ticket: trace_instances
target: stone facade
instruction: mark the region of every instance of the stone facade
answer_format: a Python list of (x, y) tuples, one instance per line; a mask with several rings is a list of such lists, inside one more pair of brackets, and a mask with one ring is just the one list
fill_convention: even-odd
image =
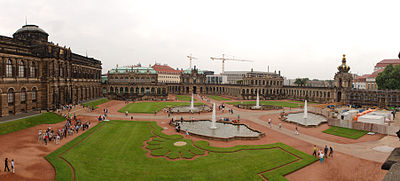
[(117, 67), (107, 72), (107, 80), (103, 85), (103, 92), (107, 97), (111, 99), (126, 100), (165, 100), (167, 97), (167, 86), (163, 83), (158, 82), (158, 75), (156, 71), (150, 67), (132, 66), (127, 66), (123, 67)]
[(14, 33), (13, 38), (0, 35), (0, 116), (4, 116), (33, 110), (48, 109), (53, 109), (65, 104), (75, 104), (101, 96), (101, 84), (100, 80), (101, 72), (101, 62), (95, 59), (82, 56), (74, 53), (68, 48), (56, 45), (48, 41), (48, 34), (37, 26), (33, 25), (25, 25)]

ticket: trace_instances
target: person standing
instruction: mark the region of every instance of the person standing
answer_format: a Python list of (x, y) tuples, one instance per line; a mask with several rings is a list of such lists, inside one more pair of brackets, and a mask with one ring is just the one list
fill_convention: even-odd
[(5, 164), (4, 173), (7, 169), (8, 171), (9, 173), (10, 171), (10, 170), (8, 166), (8, 158), (5, 158)]
[(326, 159), (328, 155), (327, 156), (328, 152), (328, 148), (326, 144), (324, 150), (324, 154)]
[(331, 146), (330, 149), (329, 156), (332, 157), (333, 157), (333, 148)]
[(298, 127), (296, 126), (295, 130), (295, 134), (298, 135), (299, 135)]
[(270, 127), (271, 128), (272, 127), (271, 123), (271, 119), (268, 119), (268, 124)]
[(315, 156), (317, 156), (316, 153), (317, 149), (316, 145), (314, 145), (313, 152), (313, 156), (317, 157)]
[(282, 123), (279, 123), (279, 128), (282, 128)]

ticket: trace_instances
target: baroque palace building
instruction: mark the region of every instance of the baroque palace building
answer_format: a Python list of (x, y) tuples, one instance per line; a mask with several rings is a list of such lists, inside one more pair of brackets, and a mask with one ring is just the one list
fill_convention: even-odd
[(14, 32), (13, 37), (0, 36), (0, 116), (3, 116), (35, 110), (48, 109), (54, 109), (66, 104), (75, 104), (101, 96), (101, 62), (93, 58), (89, 58), (72, 52), (69, 48), (59, 46), (48, 41), (48, 34), (42, 29), (35, 25), (26, 25)]
[[(138, 71), (136, 67), (130, 68), (125, 68), (109, 71), (108, 78), (109, 82), (103, 85), (103, 90), (109, 98), (116, 98), (134, 100), (166, 100), (168, 94), (186, 94), (221, 95), (231, 97), (236, 99), (251, 100), (256, 99), (257, 91), (261, 99), (267, 100), (280, 99), (287, 99), (302, 100), (306, 99), (313, 102), (326, 103), (341, 102), (339, 103), (349, 104), (386, 107), (389, 106), (400, 106), (400, 90), (356, 90), (352, 87), (353, 77), (349, 72), (350, 68), (346, 63), (346, 58), (343, 54), (342, 63), (338, 68), (338, 72), (334, 75), (334, 86), (330, 87), (289, 86), (283, 84), (284, 80), (280, 73), (262, 72), (257, 72), (251, 71), (243, 73), (243, 80), (241, 84), (212, 84), (206, 83), (206, 76), (203, 71), (196, 68), (184, 70), (180, 75), (180, 83), (162, 83), (158, 82), (156, 72), (151, 68), (146, 68), (142, 71)], [(112, 82), (114, 76), (123, 77), (123, 82), (120, 77), (118, 82)], [(144, 79), (151, 82), (134, 81), (138, 79), (143, 81), (143, 77), (150, 77)], [(150, 81), (152, 76), (155, 81)], [(117, 86), (119, 91), (117, 93)]]

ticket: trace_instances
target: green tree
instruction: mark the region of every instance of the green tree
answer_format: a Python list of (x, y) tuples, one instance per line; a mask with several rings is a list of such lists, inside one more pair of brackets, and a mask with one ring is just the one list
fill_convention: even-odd
[(310, 79), (307, 78), (296, 78), (294, 84), (296, 84), (298, 86), (305, 86), (306, 85), (308, 80)]
[(389, 65), (385, 67), (384, 71), (380, 72), (377, 76), (376, 79), (376, 84), (378, 85), (378, 89), (392, 89), (390, 90), (396, 89), (400, 89), (400, 65), (392, 66), (394, 65)]
[(296, 84), (298, 86), (302, 86), (302, 79), (300, 78), (296, 78), (294, 84)]

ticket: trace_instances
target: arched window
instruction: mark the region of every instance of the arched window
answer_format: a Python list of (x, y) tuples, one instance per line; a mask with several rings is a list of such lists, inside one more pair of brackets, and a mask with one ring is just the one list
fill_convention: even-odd
[(128, 87), (125, 87), (125, 93), (128, 93), (129, 91)]
[(10, 104), (14, 104), (14, 91), (11, 87), (8, 91), (8, 103)]
[(110, 92), (114, 92), (113, 87), (110, 87)]
[(30, 69), (30, 77), (36, 77), (36, 67), (34, 66), (36, 66), (35, 63), (36, 62), (31, 62)]
[(27, 89), (23, 88), (22, 87), (20, 97), (21, 103), (25, 103), (26, 99), (26, 90)]
[(37, 90), (38, 89), (34, 88), (32, 90), (32, 100), (33, 102), (37, 100)]
[(124, 91), (123, 87), (120, 87), (120, 93), (123, 93), (123, 89)]
[(13, 75), (13, 65), (11, 59), (8, 59), (6, 65), (6, 77), (12, 77)]
[(25, 71), (25, 66), (23, 61), (21, 60), (19, 63), (18, 68), (19, 66), (18, 71), (19, 69), (18, 74), (18, 76), (21, 77), (25, 77), (25, 73), (24, 75)]

